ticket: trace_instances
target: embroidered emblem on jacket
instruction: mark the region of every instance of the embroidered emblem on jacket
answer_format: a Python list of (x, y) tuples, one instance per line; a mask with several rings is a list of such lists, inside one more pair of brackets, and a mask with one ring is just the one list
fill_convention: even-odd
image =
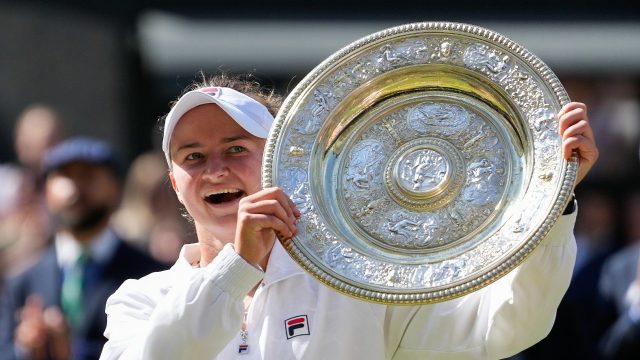
[(310, 335), (310, 330), (307, 315), (299, 315), (285, 320), (285, 327), (287, 339), (290, 339), (297, 336), (306, 335)]

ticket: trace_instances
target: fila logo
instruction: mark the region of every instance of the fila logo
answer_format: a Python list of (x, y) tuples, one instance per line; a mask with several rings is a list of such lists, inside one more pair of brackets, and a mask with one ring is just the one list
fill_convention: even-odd
[(285, 327), (287, 339), (290, 339), (297, 336), (306, 335), (310, 335), (310, 332), (307, 315), (296, 316), (285, 320)]
[(219, 96), (221, 89), (217, 87), (207, 87), (199, 90), (201, 92), (206, 93), (212, 96)]

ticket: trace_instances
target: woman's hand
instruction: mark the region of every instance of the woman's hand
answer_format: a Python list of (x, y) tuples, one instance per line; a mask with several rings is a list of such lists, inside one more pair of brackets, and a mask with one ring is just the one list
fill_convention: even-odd
[(236, 252), (252, 265), (259, 265), (265, 268), (270, 252), (275, 240), (275, 232), (285, 238), (293, 237), (297, 231), (295, 223), (300, 214), (292, 201), (280, 188), (273, 187), (265, 189), (241, 199), (239, 204), (236, 233), (234, 244)]
[(576, 180), (576, 185), (581, 182), (597, 160), (599, 155), (592, 129), (589, 123), (587, 113), (587, 108), (585, 104), (576, 102), (571, 102), (563, 107), (558, 114), (559, 122), (559, 132), (562, 137), (562, 145), (563, 155), (565, 159), (571, 158), (572, 154), (576, 153), (579, 160), (579, 167)]

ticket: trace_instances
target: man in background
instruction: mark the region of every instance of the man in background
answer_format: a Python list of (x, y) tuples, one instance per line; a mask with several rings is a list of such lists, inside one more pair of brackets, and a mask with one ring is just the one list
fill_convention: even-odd
[(41, 103), (33, 103), (26, 107), (17, 118), (14, 130), (15, 163), (0, 163), (0, 178), (2, 182), (0, 189), (0, 268), (1, 282), (8, 276), (21, 271), (39, 257), (46, 248), (52, 230), (42, 197), (42, 158), (47, 151), (61, 141), (63, 134), (63, 124), (55, 108)]
[(47, 207), (56, 225), (56, 230), (51, 246), (37, 262), (25, 271), (7, 280), (2, 294), (0, 312), (0, 359), (98, 359), (105, 340), (102, 334), (106, 325), (104, 306), (107, 298), (128, 278), (137, 278), (152, 272), (162, 270), (163, 266), (124, 241), (111, 229), (110, 220), (120, 201), (122, 186), (121, 168), (112, 148), (102, 141), (88, 138), (75, 138), (59, 144), (47, 152), (43, 160), (44, 191)]

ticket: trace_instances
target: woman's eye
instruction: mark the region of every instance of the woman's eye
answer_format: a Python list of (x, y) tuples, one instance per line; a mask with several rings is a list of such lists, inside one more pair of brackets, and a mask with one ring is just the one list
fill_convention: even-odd
[(242, 146), (231, 146), (228, 151), (231, 153), (237, 153), (244, 152), (246, 149)]
[(196, 153), (198, 152), (194, 153), (189, 153), (191, 154), (187, 155), (186, 160), (196, 160), (201, 158), (204, 156), (200, 153)]

